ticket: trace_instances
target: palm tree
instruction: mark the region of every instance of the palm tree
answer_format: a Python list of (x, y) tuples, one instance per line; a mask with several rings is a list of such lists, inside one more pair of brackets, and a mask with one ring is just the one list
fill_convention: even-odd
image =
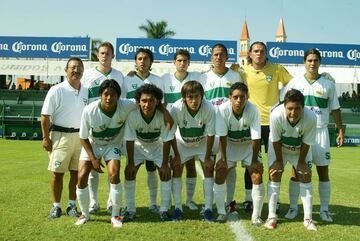
[(102, 42), (102, 40), (98, 38), (95, 38), (91, 40), (91, 61), (98, 61), (97, 55), (99, 46)]
[(139, 29), (143, 31), (147, 34), (147, 38), (155, 39), (170, 38), (174, 36), (175, 34), (175, 32), (171, 30), (167, 29), (168, 25), (166, 21), (164, 21), (154, 22), (148, 19), (147, 18), (147, 23), (139, 26)]

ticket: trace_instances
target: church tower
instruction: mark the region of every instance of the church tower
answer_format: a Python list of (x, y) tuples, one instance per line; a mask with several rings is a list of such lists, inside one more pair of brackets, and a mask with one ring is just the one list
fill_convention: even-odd
[(279, 23), (276, 35), (275, 37), (276, 37), (275, 41), (278, 42), (286, 42), (287, 37), (286, 34), (284, 25), (283, 20), (283, 19), (281, 16)]
[(248, 62), (246, 60), (248, 53), (248, 51), (250, 47), (250, 40), (246, 19), (245, 21), (242, 30), (241, 36), (240, 39), (240, 46), (239, 61), (238, 61), (240, 65), (244, 65)]

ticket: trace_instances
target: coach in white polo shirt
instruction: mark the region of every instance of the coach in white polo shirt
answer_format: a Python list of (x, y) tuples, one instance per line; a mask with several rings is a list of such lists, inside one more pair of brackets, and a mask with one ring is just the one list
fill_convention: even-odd
[(69, 191), (69, 204), (66, 210), (66, 214), (70, 216), (79, 216), (76, 207), (76, 190), (78, 163), (81, 147), (79, 133), (80, 123), (82, 112), (88, 101), (88, 92), (86, 88), (81, 85), (80, 81), (84, 70), (82, 61), (79, 58), (73, 57), (68, 60), (65, 70), (67, 76), (66, 80), (50, 89), (45, 99), (41, 113), (41, 124), (43, 136), (43, 146), (45, 150), (49, 152), (49, 163), (48, 170), (53, 173), (51, 180), (51, 190), (53, 202), (53, 206), (50, 212), (49, 218), (52, 219), (60, 217), (62, 213), (60, 205), (64, 173), (70, 170)]

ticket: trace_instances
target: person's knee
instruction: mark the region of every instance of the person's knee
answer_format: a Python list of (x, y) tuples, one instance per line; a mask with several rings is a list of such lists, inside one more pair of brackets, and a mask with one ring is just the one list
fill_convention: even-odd
[(255, 172), (251, 174), (251, 179), (253, 184), (258, 185), (262, 183), (262, 174), (260, 173), (255, 173)]
[(280, 182), (281, 180), (281, 173), (280, 173), (276, 172), (278, 173), (274, 173), (270, 174), (269, 172), (269, 180), (275, 182)]

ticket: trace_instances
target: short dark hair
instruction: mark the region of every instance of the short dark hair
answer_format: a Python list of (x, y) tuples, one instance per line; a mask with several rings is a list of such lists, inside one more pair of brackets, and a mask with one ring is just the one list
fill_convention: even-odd
[(284, 99), (284, 105), (285, 105), (289, 102), (295, 102), (300, 103), (304, 108), (304, 95), (298, 90), (294, 89), (290, 89), (290, 90), (286, 92)]
[(114, 55), (114, 49), (113, 45), (109, 42), (103, 42), (99, 45), (98, 49), (100, 49), (102, 47), (106, 47), (110, 49), (113, 55)]
[(137, 50), (135, 54), (134, 60), (138, 59), (137, 58), (137, 55), (140, 53), (146, 53), (149, 57), (152, 63), (154, 59), (153, 54), (153, 52), (149, 49), (144, 48), (140, 48), (138, 49)]
[(214, 48), (218, 48), (216, 47), (221, 48), (225, 51), (227, 57), (228, 57), (228, 53), (227, 49), (225, 45), (221, 43), (216, 43), (212, 48), (212, 52), (213, 52)]
[(101, 83), (99, 90), (99, 96), (103, 95), (101, 94), (106, 90), (104, 89), (110, 88), (114, 89), (116, 92), (118, 96), (118, 98), (120, 97), (121, 93), (121, 88), (119, 84), (118, 84), (116, 80), (112, 79), (106, 79), (105, 81)]
[(184, 49), (178, 49), (174, 55), (174, 59), (175, 61), (178, 55), (182, 55), (187, 57), (188, 61), (190, 61), (190, 55), (188, 50)]
[(182, 98), (185, 98), (188, 93), (194, 93), (199, 92), (201, 95), (203, 99), (204, 95), (204, 89), (202, 85), (198, 81), (192, 80), (187, 82), (182, 86), (181, 91)]
[(83, 68), (84, 68), (84, 66), (82, 60), (78, 57), (73, 57), (69, 58), (66, 64), (65, 71), (67, 69), (70, 62), (72, 61), (76, 61), (80, 63)]
[(232, 84), (230, 88), (230, 95), (232, 95), (233, 91), (238, 90), (242, 91), (246, 93), (248, 96), (248, 89), (247, 85), (244, 85), (246, 84), (239, 82), (235, 82), (237, 83)]
[[(250, 64), (252, 63), (252, 60), (249, 55), (250, 55), (250, 51), (251, 52), (254, 45), (262, 45), (264, 47), (265, 53), (266, 55), (267, 53), (267, 47), (265, 43), (260, 41), (257, 41), (253, 42), (250, 46), (250, 47), (248, 51), (248, 55), (246, 59), (247, 59), (247, 63)], [(266, 60), (268, 60), (267, 58), (266, 56)]]
[(150, 94), (154, 96), (155, 98), (161, 102), (162, 98), (163, 98), (163, 94), (162, 90), (155, 85), (151, 84), (145, 84), (136, 89), (135, 94), (135, 99), (138, 104), (140, 102), (141, 94)]
[(320, 52), (316, 49), (315, 48), (311, 48), (307, 50), (304, 55), (304, 62), (305, 62), (307, 57), (309, 56), (307, 55), (313, 54), (317, 55), (317, 56), (319, 60), (320, 63), (321, 61), (321, 56)]

